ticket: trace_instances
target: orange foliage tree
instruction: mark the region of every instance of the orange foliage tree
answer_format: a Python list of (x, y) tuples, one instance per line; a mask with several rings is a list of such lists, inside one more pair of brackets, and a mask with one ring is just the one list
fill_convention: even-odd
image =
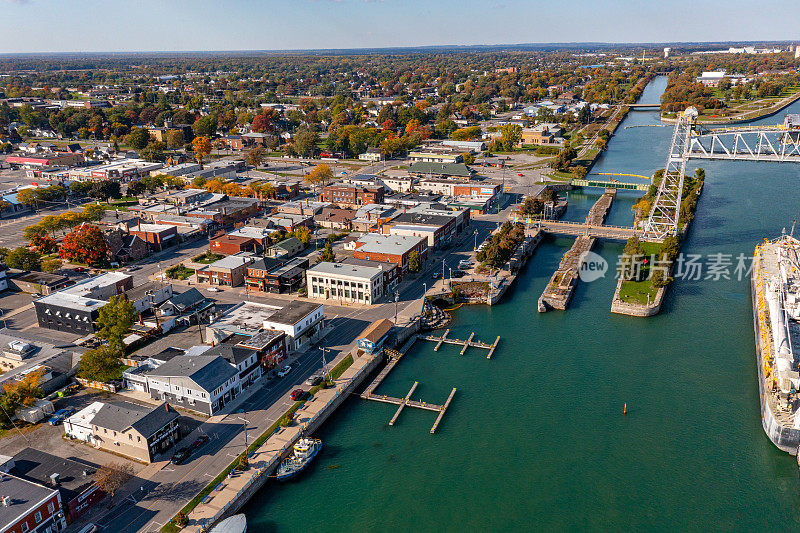
[(88, 224), (84, 224), (66, 235), (64, 238), (59, 254), (62, 259), (97, 266), (106, 259), (107, 247), (102, 231), (98, 227)]

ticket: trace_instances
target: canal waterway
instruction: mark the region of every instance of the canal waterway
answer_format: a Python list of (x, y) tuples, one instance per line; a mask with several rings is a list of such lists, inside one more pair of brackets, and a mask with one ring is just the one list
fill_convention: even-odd
[[(800, 528), (800, 488), (796, 459), (776, 449), (761, 431), (748, 279), (735, 279), (736, 254), (750, 255), (761, 238), (774, 236), (800, 214), (800, 165), (705, 162), (706, 187), (683, 252), (708, 258), (712, 253), (731, 257), (730, 279), (675, 280), (660, 316), (644, 320), (609, 313), (614, 286), (613, 269), (622, 244), (602, 243), (596, 250), (612, 265), (607, 277), (579, 286), (568, 312), (536, 313), (536, 302), (571, 239), (548, 239), (536, 252), (505, 299), (498, 306), (464, 306), (456, 312), (450, 335), (465, 339), (473, 330), (480, 341), (503, 337), (494, 358), (488, 361), (484, 350), (470, 349), (462, 356), (450, 345), (434, 353), (432, 343), (417, 343), (377, 392), (403, 397), (415, 380), (420, 382), (414, 398), (442, 404), (453, 386), (459, 389), (436, 436), (428, 434), (436, 414), (407, 408), (394, 427), (387, 426), (395, 407), (351, 398), (335, 413), (318, 434), (326, 446), (316, 463), (299, 480), (282, 485), (270, 483), (246, 507), (250, 531), (500, 531), (625, 529), (667, 531), (690, 530), (767, 531)], [(631, 111), (593, 171), (650, 174), (663, 167), (672, 128), (624, 128), (631, 125), (658, 124), (657, 111)], [(609, 216), (609, 224), (631, 224), (635, 194), (621, 192)], [(567, 219), (581, 221), (598, 194), (571, 193)], [(662, 76), (648, 86), (640, 102), (657, 103), (667, 82)], [(761, 121), (767, 123), (781, 122), (783, 114)], [(800, 103), (787, 110), (800, 113)]]

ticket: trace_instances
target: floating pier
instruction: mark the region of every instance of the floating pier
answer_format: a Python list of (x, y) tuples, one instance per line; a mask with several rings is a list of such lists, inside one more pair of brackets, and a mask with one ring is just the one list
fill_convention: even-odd
[(468, 347), (480, 348), (490, 350), (486, 359), (490, 359), (495, 351), (500, 340), (499, 335), (492, 344), (474, 340), (475, 333), (472, 332), (467, 340), (456, 339), (447, 337), (450, 331), (448, 328), (441, 336), (427, 335), (419, 335), (418, 339), (436, 342), (436, 346), (434, 347), (434, 351), (437, 351), (443, 343), (463, 346), (459, 355), (464, 355)]
[(360, 396), (362, 399), (397, 405), (398, 409), (389, 422), (390, 427), (394, 425), (405, 407), (411, 407), (430, 411), (439, 412), (436, 420), (430, 431), (431, 434), (435, 433), (457, 389), (453, 388), (449, 396), (443, 405), (436, 404), (410, 399), (419, 384), (416, 380), (404, 398), (375, 394), (377, 388), (388, 375), (404, 354), (394, 350), (386, 350), (386, 354), (389, 359), (388, 363), (368, 386)]

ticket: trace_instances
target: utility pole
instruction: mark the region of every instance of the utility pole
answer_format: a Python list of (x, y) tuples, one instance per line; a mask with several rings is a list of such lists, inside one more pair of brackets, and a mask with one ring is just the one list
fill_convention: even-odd
[[(319, 347), (322, 353), (323, 369), (322, 367), (323, 372), (323, 376), (325, 375), (327, 364), (325, 353), (326, 351), (330, 351), (330, 348), (324, 347)], [(328, 372), (328, 382), (332, 383), (332, 378), (330, 372)]]
[(396, 326), (397, 323), (398, 313), (398, 311), (399, 293), (396, 289), (394, 294), (395, 312), (395, 318), (394, 322)]

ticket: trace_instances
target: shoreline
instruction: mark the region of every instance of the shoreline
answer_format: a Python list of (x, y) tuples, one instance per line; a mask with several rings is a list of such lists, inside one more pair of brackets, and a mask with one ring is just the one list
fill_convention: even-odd
[[(750, 118), (735, 118), (728, 120), (722, 120), (704, 121), (698, 120), (697, 124), (701, 126), (707, 125), (710, 126), (727, 125), (744, 124), (776, 115), (788, 107), (799, 101), (800, 101), (800, 91), (792, 96), (788, 97), (788, 101), (779, 105), (779, 107), (770, 110)], [(665, 118), (661, 112), (660, 115), (660, 122), (672, 124), (677, 123), (677, 118)]]

